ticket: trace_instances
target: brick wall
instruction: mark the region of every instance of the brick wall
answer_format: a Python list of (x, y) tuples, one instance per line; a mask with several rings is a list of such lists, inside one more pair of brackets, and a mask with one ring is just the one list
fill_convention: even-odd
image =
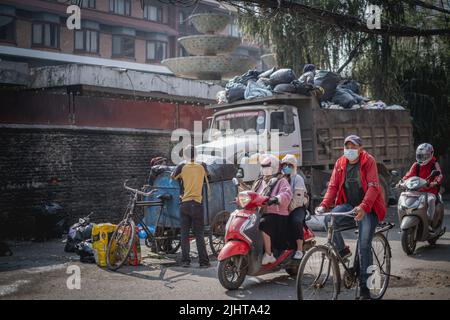
[[(94, 130), (44, 127), (25, 127), (15, 128), (2, 126), (0, 130), (0, 237), (25, 237), (30, 234), (33, 223), (32, 213), (42, 200), (50, 199), (62, 205), (71, 222), (91, 211), (95, 211), (94, 222), (117, 222), (123, 214), (128, 198), (122, 186), (124, 180), (134, 175), (137, 177), (136, 186), (143, 184), (148, 174), (148, 160), (157, 155), (169, 155), (171, 150), (170, 135), (164, 132), (131, 130), (127, 131), (98, 129)], [(52, 185), (48, 182), (55, 177), (59, 183)]]

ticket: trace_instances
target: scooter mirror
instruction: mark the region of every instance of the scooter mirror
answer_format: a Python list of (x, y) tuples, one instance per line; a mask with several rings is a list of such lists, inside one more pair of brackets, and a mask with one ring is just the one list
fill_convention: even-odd
[(244, 176), (244, 172), (243, 168), (239, 168), (237, 171), (236, 176), (236, 178), (242, 179)]

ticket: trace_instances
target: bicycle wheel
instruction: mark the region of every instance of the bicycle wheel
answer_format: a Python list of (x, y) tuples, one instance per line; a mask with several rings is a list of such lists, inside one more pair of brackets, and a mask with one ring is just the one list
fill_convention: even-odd
[(114, 271), (120, 268), (127, 260), (131, 251), (135, 237), (136, 230), (135, 223), (131, 219), (127, 219), (120, 222), (117, 226), (109, 242), (107, 252), (107, 265), (109, 269)]
[(315, 246), (307, 252), (303, 258), (299, 268), (296, 284), (297, 294), (298, 300), (333, 300), (337, 299), (339, 289), (340, 277), (338, 264), (334, 256), (329, 253), (329, 248), (325, 246)]
[(389, 244), (385, 236), (380, 233), (376, 233), (373, 238), (372, 243), (372, 247), (373, 263), (377, 268), (371, 282), (369, 283), (371, 298), (376, 300), (381, 299), (384, 295), (386, 291), (389, 284), (390, 275), (391, 267), (391, 253)]

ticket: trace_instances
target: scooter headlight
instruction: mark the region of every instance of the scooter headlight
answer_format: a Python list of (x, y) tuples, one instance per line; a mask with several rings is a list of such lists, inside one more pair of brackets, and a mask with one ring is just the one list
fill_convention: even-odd
[(244, 208), (250, 203), (252, 199), (250, 195), (249, 194), (245, 192), (240, 192), (238, 196), (238, 202), (241, 207)]
[(419, 202), (417, 208), (420, 209), (424, 208), (425, 206), (426, 199), (425, 195), (421, 195), (418, 200)]

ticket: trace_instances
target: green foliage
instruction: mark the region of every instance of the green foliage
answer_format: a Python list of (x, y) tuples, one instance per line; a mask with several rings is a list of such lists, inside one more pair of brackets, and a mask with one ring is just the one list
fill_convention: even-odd
[[(367, 36), (367, 40), (360, 46), (350, 63), (343, 70), (343, 75), (357, 79), (363, 86), (364, 93), (373, 99), (382, 100), (389, 104), (395, 103), (407, 106), (413, 116), (415, 144), (426, 141), (434, 144), (438, 154), (450, 152), (450, 105), (450, 37), (440, 36), (399, 38), (385, 35), (366, 34), (342, 28), (334, 24), (325, 24), (298, 13), (294, 9), (276, 10), (247, 5), (247, 10), (240, 10), (238, 22), (245, 35), (261, 41), (277, 55), (278, 66), (292, 68), (300, 76), (304, 63), (313, 63), (320, 69), (336, 71), (341, 67), (358, 44)], [(296, 2), (337, 13), (355, 16), (364, 21), (366, 8), (369, 3), (382, 6), (382, 24), (409, 26), (425, 29), (450, 27), (450, 14), (438, 13), (399, 0), (297, 0)]]

